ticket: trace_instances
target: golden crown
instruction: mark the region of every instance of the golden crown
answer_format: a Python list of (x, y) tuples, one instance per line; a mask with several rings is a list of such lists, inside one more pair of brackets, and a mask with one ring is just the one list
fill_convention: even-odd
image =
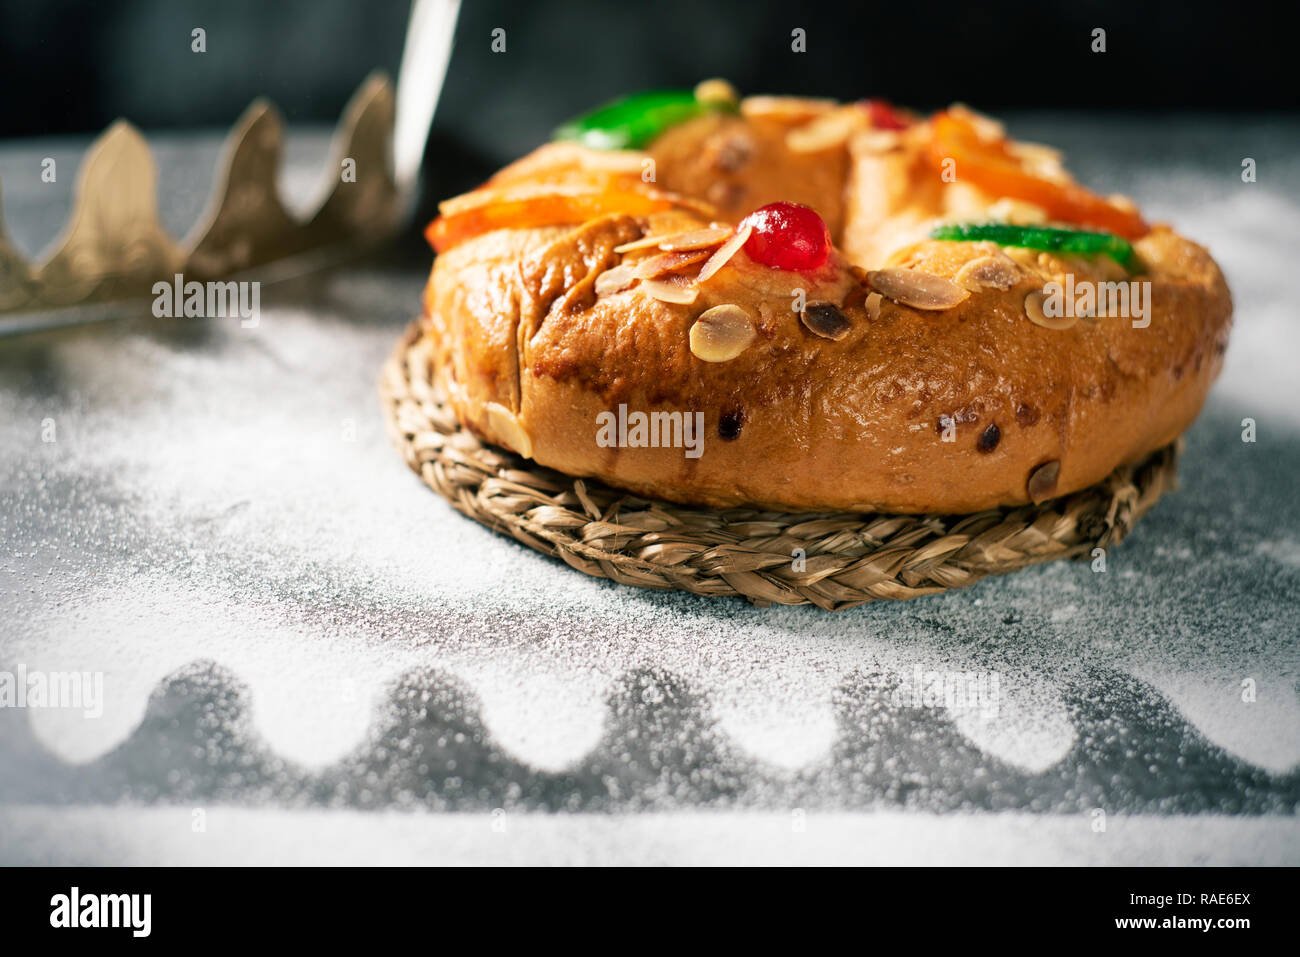
[(391, 155), (395, 97), (388, 77), (376, 72), (363, 82), (343, 112), (330, 149), (335, 182), (320, 205), (304, 220), (291, 216), (280, 197), (277, 186), (284, 126), (277, 108), (265, 99), (253, 101), (228, 135), (205, 212), (183, 240), (170, 235), (158, 219), (157, 168), (146, 139), (126, 120), (117, 120), (94, 141), (79, 166), (71, 217), (41, 263), (29, 264), (7, 238), (0, 202), (0, 314), (40, 312), (149, 295), (154, 284), (182, 272), (187, 279), (210, 281), (301, 254), (332, 248), (364, 247), (392, 233), (401, 219), (404, 205), (395, 182)]

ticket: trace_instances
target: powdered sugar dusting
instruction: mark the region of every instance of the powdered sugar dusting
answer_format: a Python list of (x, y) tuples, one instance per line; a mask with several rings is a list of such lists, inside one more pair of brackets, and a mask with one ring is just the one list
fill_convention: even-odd
[[(1276, 244), (1251, 236), (1269, 202), (1242, 196), (1200, 210), (1179, 200), (1180, 225), (1208, 236), (1241, 296), (1226, 376), (1189, 437), (1180, 491), (1164, 500), (1098, 568), (1092, 563), (1054, 563), (916, 602), (877, 604), (835, 614), (625, 588), (576, 573), (462, 517), (409, 473), (384, 436), (375, 377), (418, 299), (423, 276), (363, 269), (264, 289), (261, 325), (137, 318), (14, 340), (0, 355), (0, 490), (1, 579), (0, 666), (104, 671), (107, 702), (99, 720), (52, 709), (0, 715), (0, 747), (37, 763), (20, 784), (42, 799), (61, 794), (69, 761), (95, 801), (119, 797), (103, 769), (147, 751), (191, 705), (220, 716), (246, 705), (247, 733), (221, 725), (229, 751), (265, 795), (359, 807), (655, 808), (666, 814), (698, 805), (875, 809), (904, 805), (953, 822), (950, 834), (984, 834), (953, 808), (1076, 811), (1099, 804), (1142, 812), (1293, 813), (1300, 757), (1300, 569), (1294, 477), (1300, 470), (1300, 427), (1278, 390), (1290, 387), (1300, 328), (1280, 320), (1287, 301)], [(194, 768), (145, 782), (160, 801), (189, 791), (245, 799), (226, 777), (209, 787)], [(941, 686), (988, 688), (996, 681), (996, 699), (945, 702)], [(1259, 841), (1293, 863), (1300, 852), (1292, 830)], [(1098, 853), (1055, 831), (1053, 861)], [(27, 728), (57, 767), (22, 749)], [(1259, 421), (1257, 443), (1240, 439), (1245, 416)], [(1160, 186), (1175, 197), (1189, 185), (1176, 177)], [(192, 681), (194, 662), (213, 662), (203, 681)], [(1176, 777), (1189, 761), (1213, 772)], [(1165, 859), (1156, 839), (1143, 861)], [(249, 833), (277, 826), (257, 818)]]

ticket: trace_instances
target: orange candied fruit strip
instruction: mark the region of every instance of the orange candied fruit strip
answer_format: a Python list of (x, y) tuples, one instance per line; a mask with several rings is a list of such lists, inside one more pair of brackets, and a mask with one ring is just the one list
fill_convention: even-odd
[(486, 203), (438, 217), (427, 227), (426, 238), (437, 253), (442, 253), (471, 238), (493, 230), (505, 228), (525, 228), (583, 222), (604, 215), (619, 213), (636, 216), (667, 210), (674, 205), (668, 198), (631, 190), (609, 190), (582, 194), (561, 193)]
[(1022, 200), (1042, 207), (1052, 219), (1099, 228), (1129, 239), (1141, 238), (1151, 229), (1136, 211), (1121, 207), (1076, 184), (1061, 184), (1037, 177), (1024, 170), (1002, 141), (987, 141), (980, 138), (974, 126), (966, 120), (947, 111), (941, 111), (932, 118), (933, 137), (928, 148), (930, 161), (940, 169), (945, 159), (955, 159), (959, 176), (992, 195)]

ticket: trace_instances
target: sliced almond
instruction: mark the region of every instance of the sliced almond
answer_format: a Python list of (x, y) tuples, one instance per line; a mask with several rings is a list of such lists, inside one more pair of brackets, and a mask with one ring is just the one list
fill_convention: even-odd
[(1023, 247), (1006, 247), (1000, 251), (1024, 269), (1041, 276), (1043, 272), (1043, 268), (1039, 260), (1039, 255), (1038, 251)]
[(614, 247), (613, 252), (618, 254), (622, 254), (643, 249), (658, 248), (660, 244), (664, 239), (671, 238), (672, 234), (667, 234), (656, 236), (649, 236)]
[(829, 112), (800, 127), (790, 130), (786, 136), (786, 146), (793, 152), (803, 153), (816, 152), (839, 146), (846, 142), (852, 134), (866, 125), (867, 118), (864, 110), (854, 105)]
[(1035, 468), (1031, 473), (1028, 479), (1026, 488), (1029, 499), (1036, 504), (1052, 497), (1056, 491), (1060, 468), (1060, 460), (1051, 460)]
[(659, 243), (659, 249), (666, 251), (684, 251), (711, 248), (722, 243), (732, 235), (733, 229), (728, 226), (713, 226), (687, 232), (663, 238)]
[(1006, 138), (1005, 126), (1000, 122), (984, 114), (980, 113), (961, 103), (955, 103), (949, 109), (950, 113), (963, 119), (972, 125), (980, 138), (987, 141), (1000, 141)]
[(991, 204), (987, 209), (986, 214), (989, 219), (1014, 225), (1042, 225), (1048, 221), (1047, 211), (1037, 204), (1005, 197)]
[(722, 362), (731, 360), (741, 354), (753, 341), (757, 333), (750, 315), (743, 307), (733, 304), (722, 304), (703, 312), (689, 330), (690, 348), (695, 357), (708, 362)]
[(1046, 315), (1043, 308), (1047, 296), (1042, 290), (1036, 290), (1026, 296), (1024, 304), (1027, 317), (1036, 325), (1048, 329), (1057, 331), (1071, 328), (1078, 320), (1077, 316), (1050, 317)]
[(654, 299), (673, 304), (692, 304), (698, 296), (698, 289), (693, 286), (660, 279), (650, 279), (642, 282), (640, 289)]
[(1083, 265), (1070, 269), (1078, 276), (1087, 276), (1090, 271), (1099, 275), (1103, 281), (1128, 281), (1129, 274), (1128, 270), (1108, 255), (1101, 255), (1093, 258), (1084, 260)]
[(674, 233), (651, 236), (617, 246), (613, 251), (619, 254), (650, 248), (658, 248), (665, 251), (681, 251), (713, 247), (723, 242), (732, 232), (731, 227), (715, 226), (705, 228), (695, 229)]
[(887, 298), (913, 308), (925, 310), (944, 310), (956, 306), (971, 295), (967, 290), (948, 279), (915, 270), (894, 268), (867, 272), (867, 279), (872, 288)]
[(823, 303), (809, 303), (800, 314), (801, 321), (808, 330), (819, 337), (835, 341), (845, 338), (851, 330), (851, 323), (841, 310), (835, 304), (822, 302)]
[(1032, 158), (1036, 160), (1054, 160), (1058, 162), (1063, 159), (1062, 150), (1040, 143), (1029, 141), (1014, 140), (1007, 143), (1007, 148), (1010, 153), (1021, 158)]
[(518, 418), (511, 410), (498, 403), (488, 402), (484, 407), (490, 428), (501, 443), (526, 458), (531, 458), (533, 449), (531, 440)]
[(647, 258), (636, 264), (634, 274), (636, 279), (651, 279), (666, 275), (703, 261), (712, 254), (706, 249), (681, 252), (662, 253)]
[(1005, 291), (1013, 287), (1019, 279), (1020, 270), (1012, 260), (1003, 256), (991, 255), (969, 261), (960, 269), (954, 278), (958, 284), (973, 292), (988, 288), (992, 288)]
[(802, 98), (785, 96), (757, 95), (744, 98), (740, 104), (741, 114), (749, 118), (772, 118), (782, 120), (808, 119), (835, 109), (841, 104), (831, 99)]
[(1042, 144), (1022, 141), (1008, 141), (1007, 146), (1008, 152), (1019, 160), (1025, 171), (1039, 178), (1060, 183), (1068, 182), (1070, 178), (1063, 167), (1063, 154), (1058, 150)]
[(739, 102), (739, 96), (734, 86), (724, 79), (718, 78), (713, 78), (700, 82), (694, 89), (694, 97), (698, 103), (707, 104), (729, 105), (733, 106)]
[(860, 150), (867, 153), (876, 154), (892, 152), (902, 147), (904, 141), (900, 131), (870, 129), (864, 131), (856, 136), (853, 141), (855, 150)]
[(636, 281), (635, 264), (624, 263), (606, 270), (598, 275), (594, 283), (594, 288), (597, 296), (601, 297), (614, 294), (627, 288)]
[(1126, 195), (1117, 193), (1108, 195), (1107, 200), (1110, 204), (1128, 212), (1136, 213), (1138, 209), (1137, 205), (1134, 200)]
[(712, 257), (705, 263), (696, 279), (697, 283), (705, 282), (726, 265), (735, 254), (747, 241), (752, 231), (752, 227), (748, 222), (737, 229), (735, 234), (713, 253)]

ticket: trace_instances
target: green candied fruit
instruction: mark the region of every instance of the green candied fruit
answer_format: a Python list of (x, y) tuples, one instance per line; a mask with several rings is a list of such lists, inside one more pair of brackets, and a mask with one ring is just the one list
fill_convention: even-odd
[(1112, 234), (1056, 228), (989, 223), (985, 224), (947, 224), (935, 228), (929, 235), (930, 239), (971, 242), (989, 241), (1006, 246), (1015, 246), (1054, 252), (1088, 255), (1106, 254), (1127, 268), (1134, 254), (1132, 244), (1120, 237)]
[(609, 150), (643, 148), (671, 127), (709, 112), (734, 111), (734, 105), (713, 101), (701, 102), (691, 90), (664, 90), (638, 93), (619, 99), (580, 116), (559, 127), (553, 135), (553, 139), (574, 141), (591, 148)]

